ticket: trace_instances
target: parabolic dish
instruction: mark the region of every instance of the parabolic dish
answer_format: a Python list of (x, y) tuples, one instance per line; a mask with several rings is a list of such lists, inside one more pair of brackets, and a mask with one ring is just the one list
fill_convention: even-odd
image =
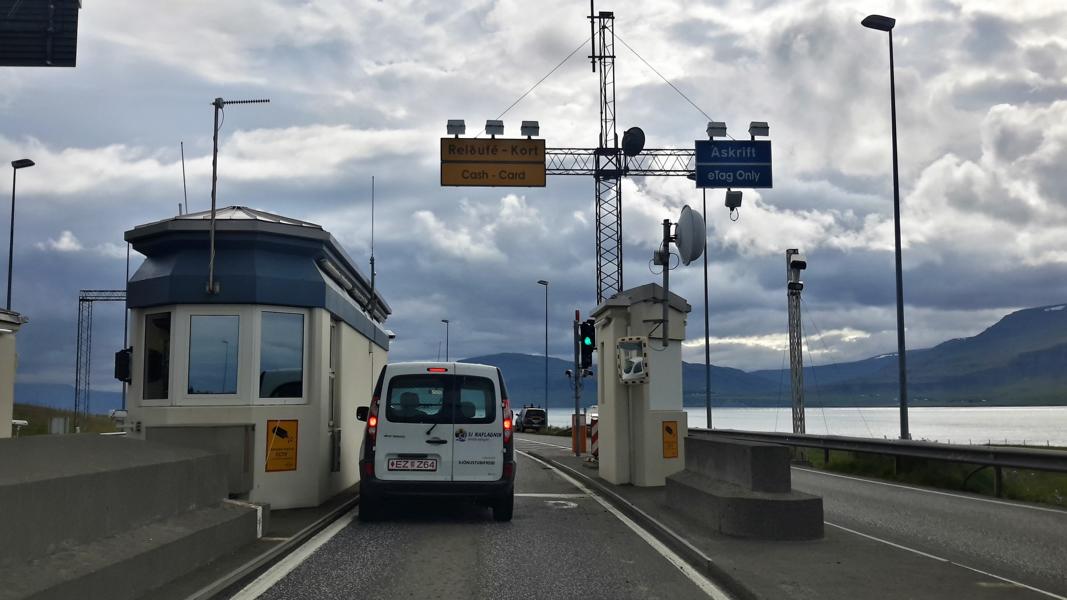
[(683, 264), (687, 265), (701, 256), (705, 247), (705, 225), (703, 216), (686, 205), (682, 210), (676, 226), (675, 242), (679, 252), (679, 256)]

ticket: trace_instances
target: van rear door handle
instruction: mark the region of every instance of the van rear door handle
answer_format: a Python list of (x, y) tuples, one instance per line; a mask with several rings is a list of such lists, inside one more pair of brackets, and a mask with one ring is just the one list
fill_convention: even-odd
[(432, 438), (425, 441), (429, 444), (434, 444), (438, 445), (447, 443), (447, 440), (439, 438)]

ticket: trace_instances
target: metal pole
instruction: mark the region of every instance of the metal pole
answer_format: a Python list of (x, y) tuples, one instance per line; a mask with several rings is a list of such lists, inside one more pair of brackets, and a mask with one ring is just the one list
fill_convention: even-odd
[(12, 193), (9, 244), (9, 255), (7, 277), (7, 291), (6, 310), (10, 311), (12, 302), (12, 280), (13, 258), (13, 241), (14, 231), (16, 187), (17, 168), (13, 168)]
[(449, 323), (450, 322), (446, 321), (446, 342), (445, 346), (446, 352), (446, 362), (449, 362)]
[(180, 213), (189, 211), (188, 204), (187, 194), (186, 177), (185, 169), (184, 150), (184, 142), (180, 141), (181, 158), (182, 162), (183, 184), (183, 192), (184, 204), (183, 211), (179, 211), (179, 215)]
[(215, 99), (213, 103), (214, 109), (212, 170), (211, 205), (209, 233), (210, 243), (209, 272), (209, 277), (207, 287), (207, 293), (212, 294), (217, 292), (214, 280), (215, 234), (216, 197), (217, 185), (217, 165), (218, 143), (218, 120), (219, 112), (223, 104), (222, 97)]
[(668, 324), (669, 284), (670, 228), (671, 223), (669, 219), (663, 219), (663, 245), (662, 249), (663, 263), (663, 285), (664, 295), (662, 309), (662, 321), (661, 325), (662, 339), (662, 348), (668, 347)]
[(708, 267), (707, 244), (707, 232), (706, 217), (707, 213), (706, 204), (706, 188), (703, 188), (703, 213), (705, 221), (704, 258), (704, 317), (705, 339), (705, 394), (706, 416), (706, 429), (712, 429), (711, 399), (710, 384), (711, 379), (710, 362), (710, 336), (709, 313)]
[(574, 413), (572, 417), (572, 435), (575, 457), (580, 456), (580, 446), (581, 440), (579, 436), (580, 431), (579, 426), (581, 394), (583, 379), (580, 358), (579, 321), (579, 311), (576, 310), (572, 329), (573, 333), (574, 367)]
[(548, 312), (549, 308), (548, 289), (548, 285), (546, 282), (545, 287), (545, 330), (544, 371), (545, 391), (544, 396), (545, 402), (544, 406), (545, 410), (545, 423), (548, 424)]
[(799, 279), (799, 271), (795, 271), (791, 268), (790, 260), (793, 255), (798, 254), (798, 249), (787, 249), (785, 254), (786, 260), (788, 325), (790, 360), (793, 433), (806, 434), (806, 425), (804, 399), (803, 364), (803, 344), (801, 310), (800, 304), (802, 284)]
[(898, 162), (894, 64), (892, 34), (890, 29), (889, 34), (892, 136), (893, 150), (894, 219), (897, 327), (899, 382), (900, 420), (900, 439), (910, 439), (908, 419), (908, 408), (906, 374), (906, 353), (903, 305), (902, 264), (901, 251), (900, 212)]
[[(125, 289), (124, 312), (123, 349), (128, 348), (128, 292), (129, 270), (130, 244), (128, 241), (126, 256), (126, 269), (124, 291)], [(122, 387), (122, 410), (126, 410), (127, 390), (127, 382), (123, 380)]]

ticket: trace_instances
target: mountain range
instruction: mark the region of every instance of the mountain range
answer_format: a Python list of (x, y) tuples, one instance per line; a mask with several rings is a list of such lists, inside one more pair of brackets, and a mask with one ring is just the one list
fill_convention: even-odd
[[(921, 406), (985, 405), (990, 406), (1043, 405), (1067, 405), (1067, 304), (1017, 310), (975, 336), (946, 341), (931, 348), (907, 351), (909, 404)], [(805, 401), (808, 406), (891, 406), (897, 404), (898, 366), (895, 352), (858, 361), (804, 367)], [(746, 371), (711, 365), (712, 403), (717, 406), (786, 406), (791, 402), (789, 369)], [(544, 356), (510, 353), (470, 357), (464, 361), (494, 365), (502, 368), (514, 404), (545, 404)], [(574, 367), (569, 361), (549, 357), (549, 406), (573, 406), (573, 394), (563, 370)], [(683, 393), (686, 406), (704, 405), (704, 364), (683, 363)], [(587, 378), (583, 395), (586, 405), (595, 403), (595, 380)]]
[[(1067, 405), (1067, 305), (1055, 305), (1014, 311), (975, 336), (946, 341), (931, 348), (911, 350), (907, 352), (909, 404), (921, 406), (984, 405), (988, 406)], [(805, 401), (808, 406), (891, 406), (897, 404), (897, 362), (895, 352), (858, 361), (804, 367)], [(789, 369), (747, 371), (711, 365), (712, 402), (717, 406), (786, 406), (791, 402)], [(463, 362), (488, 364), (502, 368), (513, 405), (545, 404), (545, 356), (514, 353), (500, 353), (466, 358)], [(15, 402), (71, 409), (73, 405), (73, 386), (61, 384), (15, 383)], [(573, 407), (573, 392), (564, 370), (573, 369), (571, 361), (548, 357), (548, 406), (553, 407)], [(705, 389), (704, 364), (683, 362), (683, 393), (686, 406), (703, 406)], [(120, 392), (93, 390), (89, 399), (92, 412), (100, 414), (121, 406)], [(594, 377), (584, 379), (583, 406), (595, 404), (596, 382)]]

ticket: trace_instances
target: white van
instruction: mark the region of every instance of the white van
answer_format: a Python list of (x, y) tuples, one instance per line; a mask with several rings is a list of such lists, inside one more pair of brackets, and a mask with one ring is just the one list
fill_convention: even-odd
[(502, 375), (497, 367), (469, 363), (414, 362), (388, 364), (383, 369), (375, 388), (370, 406), (357, 408), (357, 419), (367, 422), (360, 458), (360, 488), (359, 515), (361, 520), (373, 520), (379, 517), (390, 496), (457, 496), (475, 499), (491, 506), (495, 520), (508, 521), (512, 519), (515, 469), (512, 416)]

